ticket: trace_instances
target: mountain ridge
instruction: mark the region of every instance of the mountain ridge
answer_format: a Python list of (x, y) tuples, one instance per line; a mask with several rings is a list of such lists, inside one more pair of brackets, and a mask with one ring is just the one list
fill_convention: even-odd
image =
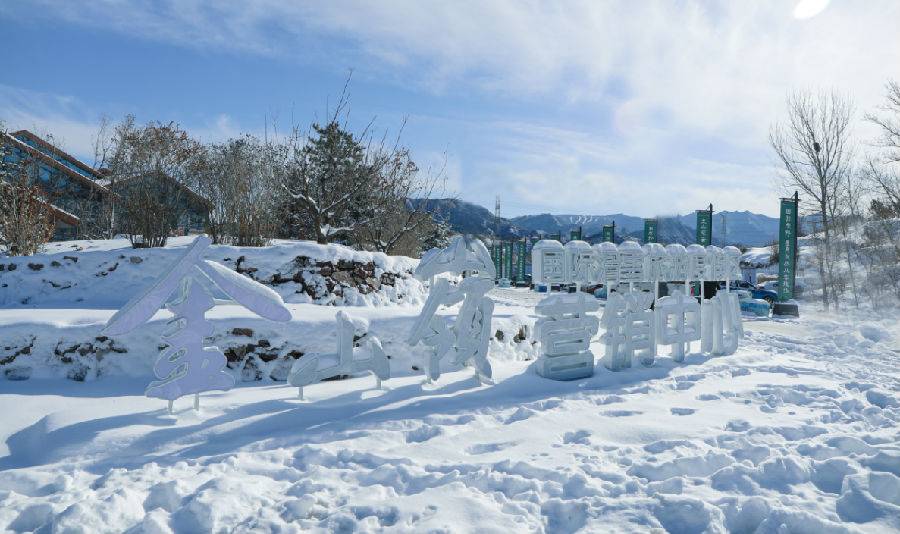
[[(503, 239), (562, 235), (564, 240), (568, 238), (570, 232), (581, 227), (583, 239), (599, 241), (603, 225), (615, 223), (617, 241), (624, 238), (642, 239), (644, 218), (621, 213), (602, 215), (587, 215), (542, 213), (497, 219), (486, 207), (458, 199), (412, 199), (413, 203), (425, 202), (426, 209), (438, 219), (450, 225), (454, 232), (476, 235), (482, 237), (496, 237), (499, 228), (499, 237)], [(766, 246), (778, 238), (779, 219), (745, 210), (713, 212), (713, 244), (720, 245)], [(693, 242), (696, 231), (696, 213), (659, 217), (658, 233), (660, 243), (684, 243)]]

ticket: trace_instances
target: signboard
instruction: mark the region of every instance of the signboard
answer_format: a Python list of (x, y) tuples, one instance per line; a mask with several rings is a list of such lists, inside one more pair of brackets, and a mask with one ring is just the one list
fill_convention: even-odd
[(506, 278), (512, 278), (513, 270), (513, 242), (505, 242), (503, 251), (504, 257), (504, 274)]
[(797, 202), (793, 199), (781, 199), (779, 237), (779, 258), (778, 285), (777, 289), (779, 301), (784, 301), (792, 299), (794, 294), (797, 230)]
[(658, 219), (644, 219), (644, 226), (643, 243), (658, 243)]
[(614, 242), (614, 223), (609, 225), (603, 225), (602, 230), (602, 240), (605, 242)]
[(712, 230), (712, 212), (709, 210), (696, 210), (697, 217), (696, 240), (697, 243), (703, 246), (708, 246), (711, 244)]
[(516, 243), (517, 249), (517, 270), (516, 281), (525, 281), (526, 270), (527, 244), (524, 239)]
[(501, 243), (493, 242), (491, 249), (491, 254), (494, 265), (497, 278), (501, 277)]

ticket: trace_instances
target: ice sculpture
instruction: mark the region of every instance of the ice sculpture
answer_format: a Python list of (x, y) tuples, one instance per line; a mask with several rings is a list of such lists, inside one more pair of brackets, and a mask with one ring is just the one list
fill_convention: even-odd
[(713, 245), (706, 246), (706, 273), (705, 280), (717, 281), (725, 279), (725, 256), (722, 249)]
[(535, 325), (535, 338), (541, 341), (542, 357), (538, 360), (536, 370), (542, 377), (558, 380), (570, 380), (592, 376), (594, 367), (594, 357), (590, 349), (591, 338), (597, 333), (599, 325), (598, 318), (587, 313), (599, 310), (599, 301), (585, 293), (579, 292), (571, 294), (557, 294), (546, 297), (536, 307), (536, 313), (540, 316)]
[(644, 271), (646, 279), (652, 283), (654, 295), (654, 299), (659, 298), (659, 282), (667, 280), (669, 268), (666, 262), (667, 256), (666, 249), (661, 245), (657, 243), (649, 243), (642, 246), (644, 254)]
[(655, 313), (649, 308), (654, 301), (652, 293), (639, 291), (631, 291), (624, 295), (626, 303), (625, 345), (624, 349), (626, 354), (625, 360), (630, 363), (634, 356), (638, 356), (643, 366), (649, 366), (654, 363), (656, 355), (656, 340)]
[(614, 243), (608, 242), (604, 242), (593, 246), (599, 267), (600, 277), (601, 282), (607, 290), (607, 297), (612, 293), (612, 288), (619, 280), (619, 259), (618, 248)]
[(638, 243), (634, 241), (625, 241), (618, 246), (618, 282), (623, 284), (628, 283), (631, 290), (635, 284), (644, 281), (644, 254), (642, 249)]
[(174, 314), (173, 324), (178, 325), (174, 331), (164, 334), (163, 338), (168, 346), (160, 355), (154, 367), (154, 372), (161, 380), (152, 382), (145, 391), (145, 396), (165, 399), (171, 402), (184, 395), (195, 394), (195, 409), (199, 409), (199, 393), (203, 391), (220, 390), (227, 390), (234, 386), (234, 378), (225, 369), (228, 360), (216, 346), (204, 347), (203, 341), (214, 333), (214, 325), (205, 319), (206, 312), (214, 307), (214, 300), (200, 285), (191, 278), (186, 278), (181, 281), (180, 293), (176, 301), (166, 304), (166, 308)]
[(690, 342), (701, 340), (700, 305), (694, 298), (678, 292), (673, 295), (663, 297), (657, 300), (655, 306), (657, 333), (656, 339), (659, 344), (671, 345), (671, 356), (675, 362), (684, 362), (685, 352), (690, 350)]
[[(495, 268), (487, 250), (480, 240), (457, 235), (447, 248), (430, 252), (420, 262), (414, 274), (421, 280), (432, 279), (439, 274), (448, 273), (465, 276), (454, 290), (447, 279), (439, 279), (434, 282), (422, 311), (414, 324), (407, 341), (412, 346), (422, 342), (433, 349), (426, 357), (424, 364), (427, 380), (437, 380), (440, 375), (440, 360), (448, 353), (453, 353), (453, 362), (459, 365), (470, 363), (475, 367), (476, 379), (491, 378), (492, 371), (487, 355), (491, 333), (491, 321), (494, 303), (485, 295), (493, 286)], [(435, 315), (440, 305), (451, 306), (461, 301), (463, 301), (453, 326), (449, 327), (443, 319)]]
[(724, 279), (726, 282), (726, 289), (730, 291), (730, 285), (731, 281), (737, 280), (741, 279), (741, 274), (740, 263), (741, 253), (739, 249), (733, 246), (728, 246), (723, 248), (723, 259), (724, 267), (723, 271)]
[[(295, 361), (288, 375), (288, 383), (298, 388), (298, 398), (304, 399), (303, 389), (304, 387), (328, 378), (356, 374), (369, 370), (376, 376), (376, 388), (380, 390), (382, 380), (390, 379), (390, 368), (388, 359), (378, 338), (368, 333), (368, 324), (365, 320), (352, 318), (341, 310), (336, 314), (337, 330), (337, 352), (333, 354), (307, 354)], [(357, 358), (354, 353), (354, 346), (368, 345), (370, 353), (369, 358)]]
[(690, 268), (690, 264), (685, 247), (679, 244), (671, 244), (666, 246), (666, 251), (669, 258), (667, 265), (669, 269), (668, 278), (673, 281), (678, 280), (684, 280), (684, 293), (689, 295), (689, 283), (691, 279)]
[(532, 248), (532, 281), (535, 283), (542, 283), (550, 285), (564, 283), (566, 278), (566, 264), (565, 253), (563, 245), (555, 240), (539, 240)]
[(597, 270), (595, 266), (596, 262), (595, 256), (590, 244), (584, 241), (578, 240), (571, 240), (564, 247), (566, 262), (566, 283), (575, 283), (577, 287), (591, 282)]
[[(109, 319), (102, 333), (112, 336), (128, 333), (150, 320), (163, 305), (176, 315), (171, 322), (176, 328), (164, 334), (163, 338), (167, 345), (157, 360), (154, 370), (159, 380), (151, 383), (146, 390), (146, 396), (166, 399), (171, 414), (175, 398), (194, 393), (194, 408), (199, 410), (199, 393), (212, 390), (229, 390), (234, 384), (234, 378), (223, 370), (227, 361), (217, 347), (204, 345), (204, 340), (213, 334), (213, 326), (205, 318), (205, 313), (215, 305), (205, 286), (210, 284), (235, 301), (263, 318), (280, 322), (290, 321), (291, 317), (280, 296), (272, 290), (217, 263), (202, 259), (202, 255), (212, 242), (207, 236), (199, 236), (182, 256), (149, 287), (130, 301)], [(178, 296), (173, 302), (166, 303), (177, 290)]]
[(705, 298), (705, 290), (703, 281), (707, 279), (707, 254), (704, 246), (697, 244), (692, 244), (686, 247), (686, 252), (688, 271), (688, 280), (693, 281), (698, 281), (700, 289), (699, 294), (701, 298)]
[(603, 363), (608, 369), (616, 371), (631, 367), (633, 357), (638, 354), (642, 364), (648, 366), (654, 363), (656, 352), (655, 314), (649, 308), (654, 299), (651, 293), (638, 291), (632, 291), (625, 293), (615, 293), (609, 296), (600, 322), (607, 331), (600, 337), (605, 346)]
[(722, 292), (704, 302), (701, 310), (702, 322), (702, 329), (701, 350), (705, 353), (716, 355), (729, 355), (737, 351), (739, 340), (743, 335), (738, 297), (736, 293)]
[(626, 341), (625, 329), (627, 322), (627, 304), (625, 298), (619, 293), (608, 294), (607, 302), (600, 320), (601, 324), (605, 329), (605, 333), (601, 337), (604, 347), (604, 355), (602, 361), (605, 367), (613, 371), (618, 371), (631, 366), (630, 360), (625, 357), (626, 351), (624, 345)]

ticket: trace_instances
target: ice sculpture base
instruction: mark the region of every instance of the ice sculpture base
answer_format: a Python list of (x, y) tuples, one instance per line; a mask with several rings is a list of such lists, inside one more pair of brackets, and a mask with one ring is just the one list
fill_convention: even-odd
[(782, 316), (799, 317), (799, 307), (796, 301), (788, 301), (784, 302), (776, 302), (773, 306), (773, 316)]
[(543, 356), (536, 363), (536, 370), (539, 375), (548, 379), (564, 381), (591, 377), (594, 373), (594, 356), (592, 352), (588, 351), (578, 352), (580, 353), (558, 356)]

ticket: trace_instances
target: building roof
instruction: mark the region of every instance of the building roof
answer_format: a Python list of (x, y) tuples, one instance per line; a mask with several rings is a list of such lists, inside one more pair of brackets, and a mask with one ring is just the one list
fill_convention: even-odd
[(12, 135), (18, 139), (22, 140), (24, 138), (30, 140), (37, 145), (38, 150), (65, 159), (92, 179), (96, 180), (100, 175), (94, 168), (88, 165), (54, 145), (43, 139), (32, 132), (23, 129), (13, 132)]
[[(3, 141), (25, 152), (34, 158), (41, 161), (83, 184), (104, 194), (111, 194), (108, 189), (93, 179), (83, 174), (72, 169), (59, 161), (47, 153), (32, 146), (11, 134), (3, 132), (2, 137)], [(53, 146), (25, 130), (20, 130), (15, 134), (29, 134), (30, 139), (35, 139), (47, 146)], [(77, 163), (80, 167), (85, 165), (70, 156), (62, 156), (65, 153), (57, 149), (54, 153), (71, 160), (73, 164)], [(99, 175), (89, 167), (86, 167), (90, 170), (90, 175), (99, 177)]]
[(102, 183), (111, 190), (115, 190), (119, 187), (127, 186), (131, 182), (139, 178), (154, 175), (158, 178), (160, 178), (172, 183), (181, 191), (193, 202), (207, 207), (212, 204), (210, 200), (195, 192), (191, 188), (163, 172), (150, 172), (148, 173), (135, 175), (127, 177), (119, 177), (113, 182), (108, 179), (103, 179)]

